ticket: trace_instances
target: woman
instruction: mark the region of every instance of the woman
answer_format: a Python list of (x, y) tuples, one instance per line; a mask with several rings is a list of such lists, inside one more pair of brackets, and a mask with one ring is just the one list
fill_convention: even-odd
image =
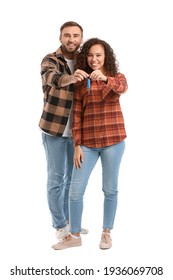
[(117, 206), (118, 186), (118, 177), (120, 164), (124, 151), (126, 134), (123, 116), (120, 105), (119, 100), (122, 93), (126, 92), (128, 85), (125, 77), (118, 69), (118, 63), (113, 50), (107, 42), (97, 38), (92, 38), (85, 42), (81, 49), (80, 53), (77, 59), (76, 68), (84, 71), (85, 75), (81, 77), (81, 82), (76, 83), (75, 87), (73, 117), (73, 133), (75, 150), (74, 153), (74, 166), (70, 191), (70, 214), (71, 234), (67, 236), (60, 242), (52, 247), (57, 250), (82, 245), (80, 234), (83, 206), (83, 198), (88, 181), (92, 171), (99, 157), (101, 158), (102, 168), (103, 184), (102, 188), (104, 195), (104, 200), (103, 231), (101, 236), (100, 249), (109, 249), (112, 245), (112, 240), (110, 234), (111, 229), (113, 228)]

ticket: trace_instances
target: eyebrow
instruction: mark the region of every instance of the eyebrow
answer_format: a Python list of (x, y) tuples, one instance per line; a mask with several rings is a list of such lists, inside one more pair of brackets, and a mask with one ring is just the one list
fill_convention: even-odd
[(65, 33), (62, 35), (69, 35), (80, 36), (80, 34), (78, 33), (70, 34), (72, 33)]
[[(99, 53), (95, 53), (95, 55), (100, 55), (103, 53), (101, 52)], [(89, 52), (88, 55), (94, 55), (93, 53)]]

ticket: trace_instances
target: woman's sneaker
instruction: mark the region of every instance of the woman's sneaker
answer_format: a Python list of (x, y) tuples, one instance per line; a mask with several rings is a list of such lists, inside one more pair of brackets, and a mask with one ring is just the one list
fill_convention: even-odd
[(52, 245), (52, 248), (56, 250), (57, 250), (68, 249), (66, 248), (81, 246), (82, 244), (82, 242), (81, 237), (77, 237), (70, 234), (66, 236), (61, 240), (61, 241), (56, 244)]
[(103, 232), (101, 237), (100, 246), (99, 245), (100, 249), (108, 249), (112, 247), (112, 240), (110, 235), (111, 234), (107, 232)]

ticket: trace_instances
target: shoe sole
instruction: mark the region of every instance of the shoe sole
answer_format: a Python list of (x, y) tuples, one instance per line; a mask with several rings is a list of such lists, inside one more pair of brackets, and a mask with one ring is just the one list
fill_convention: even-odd
[(61, 250), (70, 248), (82, 246), (82, 244), (75, 244), (77, 245), (72, 245), (64, 247), (58, 248), (55, 247), (55, 249), (53, 245), (52, 248), (55, 250)]
[(99, 248), (104, 250), (109, 249), (113, 246), (112, 245), (111, 243), (109, 247), (103, 246), (103, 248), (100, 244), (99, 247)]
[(98, 247), (102, 250), (106, 250), (111, 248), (112, 246), (110, 247), (104, 248), (102, 247)]

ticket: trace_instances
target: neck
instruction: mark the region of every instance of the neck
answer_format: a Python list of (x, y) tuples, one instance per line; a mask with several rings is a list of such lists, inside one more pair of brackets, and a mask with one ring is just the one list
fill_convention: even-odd
[(63, 52), (64, 57), (70, 60), (75, 60), (77, 55), (77, 53), (75, 52), (70, 53), (68, 52)]
[(65, 58), (70, 60), (74, 60), (75, 56), (74, 54), (69, 54), (63, 53), (63, 54)]
[(62, 48), (62, 51), (63, 55), (66, 59), (73, 60), (74, 60), (76, 56), (76, 52), (71, 52), (73, 53), (68, 52)]

